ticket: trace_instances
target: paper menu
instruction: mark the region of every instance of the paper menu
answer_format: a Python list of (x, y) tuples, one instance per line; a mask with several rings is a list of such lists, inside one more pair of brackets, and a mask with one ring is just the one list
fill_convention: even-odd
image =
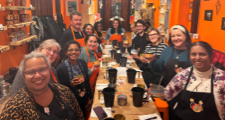
[(127, 68), (125, 67), (119, 67), (115, 68), (117, 69), (117, 76), (127, 76), (127, 73), (126, 72)]
[(140, 120), (145, 120), (149, 118), (151, 118), (158, 117), (156, 118), (151, 120), (162, 120), (160, 116), (159, 118), (159, 115), (155, 113), (153, 114), (145, 115), (139, 116)]

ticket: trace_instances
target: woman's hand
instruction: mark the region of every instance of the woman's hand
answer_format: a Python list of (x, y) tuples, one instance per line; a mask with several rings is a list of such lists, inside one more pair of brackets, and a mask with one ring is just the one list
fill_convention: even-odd
[(150, 86), (148, 90), (148, 95), (152, 96), (153, 94), (151, 90), (151, 87), (154, 85), (151, 83), (148, 85)]
[(91, 67), (91, 72), (97, 71), (96, 70), (100, 67), (96, 67), (94, 64), (92, 68)]
[(154, 55), (150, 58), (145, 58), (149, 61), (154, 61), (155, 59), (155, 55)]
[(93, 103), (93, 99), (89, 101), (88, 102), (85, 108), (87, 109), (91, 109)]
[(138, 54), (133, 54), (133, 56), (132, 54), (133, 58), (139, 59), (139, 58)]
[(140, 60), (141, 62), (149, 64), (150, 62), (150, 61), (144, 58), (141, 58)]
[(72, 79), (70, 83), (71, 87), (74, 87), (80, 84), (80, 82), (78, 78), (73, 78), (75, 79)]
[(99, 61), (105, 60), (105, 58), (98, 58)]
[(133, 59), (133, 57), (132, 56), (128, 56), (127, 59)]

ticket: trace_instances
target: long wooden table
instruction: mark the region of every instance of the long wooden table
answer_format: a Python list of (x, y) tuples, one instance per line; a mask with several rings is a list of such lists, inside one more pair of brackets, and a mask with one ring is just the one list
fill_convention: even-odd
[[(157, 113), (159, 116), (159, 113), (153, 101), (151, 100), (147, 103), (142, 105), (144, 106), (140, 107), (137, 107), (133, 106), (133, 102), (132, 93), (131, 89), (133, 88), (134, 84), (129, 84), (126, 77), (122, 77), (126, 79), (126, 83), (124, 87), (123, 94), (127, 96), (127, 105), (125, 106), (119, 106), (117, 103), (117, 96), (119, 95), (116, 91), (114, 102), (114, 106), (110, 109), (115, 111), (116, 112), (112, 113), (112, 117), (117, 114), (121, 114), (125, 116), (126, 118), (126, 120), (136, 120), (140, 118), (137, 116), (150, 114)], [(106, 67), (101, 67), (97, 81), (96, 85), (99, 84), (108, 84), (109, 82), (109, 80), (104, 79), (104, 75), (106, 72)], [(96, 86), (95, 91), (94, 98), (92, 108), (96, 107), (96, 105), (100, 106), (104, 108), (105, 108), (105, 105), (99, 103), (99, 94)], [(143, 78), (136, 78), (135, 80), (135, 84), (145, 84)], [(99, 119), (95, 117), (91, 117), (90, 120), (97, 120)], [(114, 65), (113, 67), (115, 67)]]

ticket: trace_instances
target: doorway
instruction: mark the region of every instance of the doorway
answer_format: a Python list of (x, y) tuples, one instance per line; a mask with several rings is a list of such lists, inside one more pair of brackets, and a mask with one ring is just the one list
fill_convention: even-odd
[(123, 28), (127, 31), (131, 30), (130, 29), (129, 25), (130, 21), (130, 0), (102, 0), (103, 3), (102, 16), (103, 30), (108, 30), (109, 27), (110, 29), (112, 25), (112, 21), (111, 23), (110, 18), (115, 17), (113, 16), (118, 16), (123, 18), (125, 20), (122, 23), (122, 28)]

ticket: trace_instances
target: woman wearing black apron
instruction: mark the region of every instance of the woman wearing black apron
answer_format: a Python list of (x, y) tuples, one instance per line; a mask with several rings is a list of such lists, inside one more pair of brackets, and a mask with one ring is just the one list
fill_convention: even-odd
[[(154, 54), (156, 59), (159, 59), (160, 55), (161, 57), (161, 53), (167, 46), (167, 44), (161, 42), (160, 32), (155, 28), (152, 27), (148, 29), (147, 34), (147, 40), (151, 42), (145, 47), (145, 49), (144, 53), (147, 54)], [(150, 83), (154, 84), (158, 84), (160, 79), (163, 74), (164, 73), (159, 72), (155, 72), (150, 69), (147, 63), (144, 63), (148, 60), (143, 57), (139, 57), (135, 59), (139, 59), (144, 64), (142, 68), (140, 69), (143, 71), (142, 73), (145, 83), (149, 89), (149, 85)]]
[[(183, 69), (184, 69), (192, 65), (189, 59), (188, 50), (190, 47), (191, 43), (191, 39), (189, 35), (189, 33), (185, 27), (181, 25), (174, 25), (170, 30), (169, 47), (165, 48), (161, 54), (160, 58), (159, 59), (155, 59), (155, 57), (151, 58), (149, 63), (149, 67), (155, 72), (164, 72), (164, 76), (161, 85), (165, 87), (167, 86), (167, 85), (175, 75)], [(172, 108), (172, 105), (173, 107), (175, 103), (171, 102), (169, 104), (169, 110), (170, 114), (173, 114)], [(173, 119), (172, 117), (169, 119)]]
[[(214, 67), (211, 63), (212, 58), (213, 54), (213, 51), (211, 47), (208, 43), (199, 41), (194, 43), (191, 47), (190, 52), (190, 59), (193, 64), (194, 65), (178, 73), (171, 81), (164, 90), (164, 97), (167, 101), (175, 103), (173, 107), (173, 114), (169, 114), (175, 117), (171, 120), (225, 120), (225, 110), (224, 108), (225, 104), (224, 100), (225, 96), (224, 97), (225, 92), (224, 91), (225, 88), (224, 83), (225, 77), (225, 72), (221, 70)], [(149, 90), (150, 95), (152, 90)]]

